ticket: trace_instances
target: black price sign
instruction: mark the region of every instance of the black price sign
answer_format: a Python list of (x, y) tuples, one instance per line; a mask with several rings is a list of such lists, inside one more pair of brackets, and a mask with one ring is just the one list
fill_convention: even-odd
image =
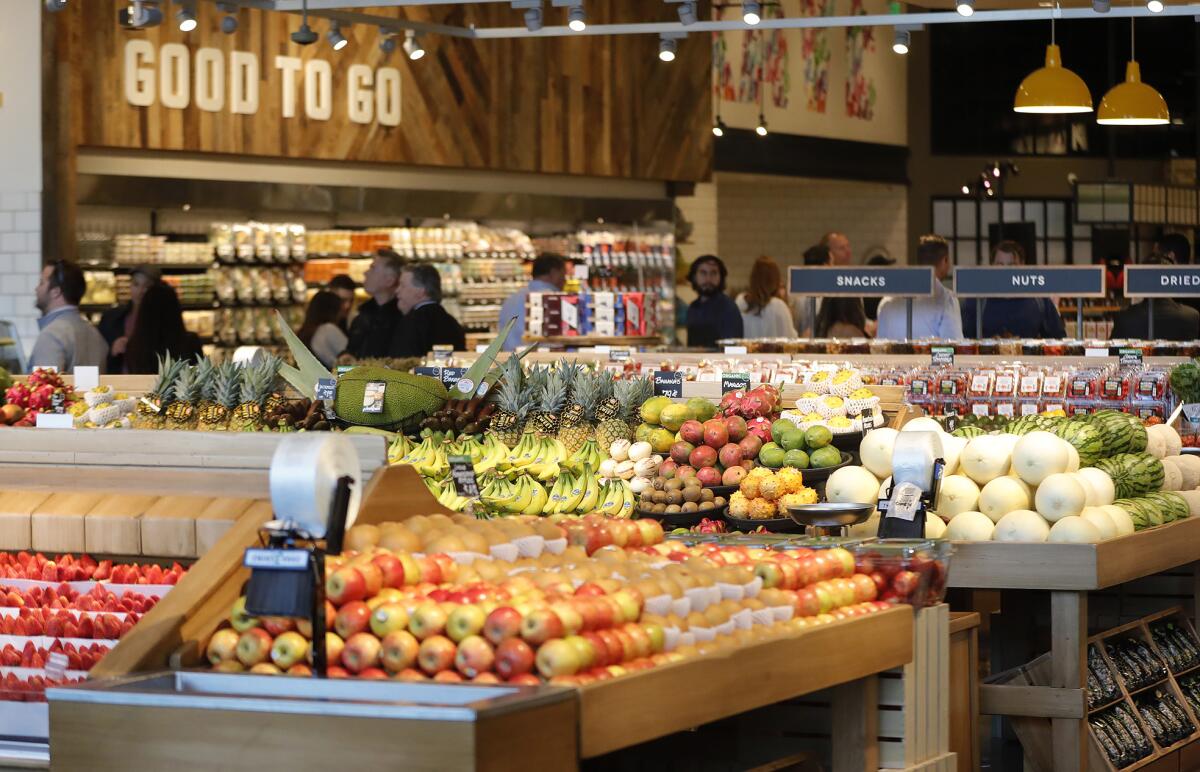
[(480, 494), (471, 456), (449, 456), (448, 460), (452, 480), (458, 495), (468, 498), (478, 498)]
[(51, 396), (51, 404), (52, 412), (59, 414), (63, 414), (65, 411), (65, 393), (61, 390), (55, 390)]
[(683, 373), (679, 371), (655, 371), (653, 375), (653, 380), (654, 394), (657, 396), (664, 396), (672, 398), (682, 398), (683, 394)]
[(868, 409), (861, 414), (861, 422), (863, 431), (866, 432), (875, 428), (875, 415), (873, 409)]
[(936, 346), (931, 348), (931, 363), (935, 366), (954, 366), (955, 349), (951, 346)]
[(335, 399), (336, 393), (336, 380), (332, 378), (319, 378), (315, 387), (315, 399), (321, 401), (330, 401)]
[(447, 361), (450, 359), (453, 352), (453, 346), (447, 345), (434, 345), (432, 349), (432, 358), (436, 361)]
[(1139, 348), (1121, 348), (1118, 350), (1119, 362), (1122, 365), (1141, 365), (1143, 362), (1143, 350)]
[(721, 390), (722, 394), (740, 390), (748, 390), (750, 386), (750, 377), (748, 373), (722, 373), (721, 378)]
[(249, 548), (245, 551), (243, 564), (252, 570), (246, 593), (246, 608), (256, 615), (295, 617), (308, 617), (311, 609), (315, 578), (310, 554), (306, 550), (292, 549)]
[(466, 368), (444, 367), (440, 369), (440, 378), (443, 383), (448, 388), (452, 385), (457, 383), (462, 379), (466, 372)]
[(414, 374), (441, 379), (442, 371), (442, 367), (421, 366), (414, 368)]

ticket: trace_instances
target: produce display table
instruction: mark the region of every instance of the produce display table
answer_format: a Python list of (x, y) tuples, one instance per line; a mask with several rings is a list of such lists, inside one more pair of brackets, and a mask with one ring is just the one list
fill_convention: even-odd
[(1051, 622), (1051, 687), (988, 685), (980, 686), (980, 714), (1052, 718), (1054, 772), (1070, 772), (1088, 769), (1088, 730), (1086, 720), (1086, 694), (1088, 623), (1088, 593), (1109, 588), (1186, 565), (1200, 570), (1200, 519), (1192, 518), (1095, 544), (1018, 544), (991, 542), (956, 542), (947, 585), (954, 588), (1046, 591), (1050, 594)]

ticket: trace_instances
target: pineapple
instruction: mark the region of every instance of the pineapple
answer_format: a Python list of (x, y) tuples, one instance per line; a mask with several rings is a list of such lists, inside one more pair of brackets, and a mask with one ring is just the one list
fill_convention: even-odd
[(197, 417), (203, 414), (205, 409), (215, 404), (216, 380), (217, 368), (211, 359), (206, 357), (199, 360), (196, 370), (196, 376), (199, 386), (199, 393), (198, 400), (195, 404)]
[(239, 401), (230, 418), (228, 427), (230, 431), (259, 431), (262, 427), (263, 407), (268, 398), (272, 394), (281, 360), (273, 356), (267, 356), (259, 364), (243, 367), (240, 380)]
[(562, 422), (574, 424), (582, 420), (583, 410), (574, 395), (579, 386), (588, 375), (583, 366), (564, 360), (559, 363), (559, 371), (562, 375), (565, 385), (565, 391), (568, 396), (568, 405), (561, 417)]
[(493, 414), (490, 424), (490, 429), (496, 432), (499, 439), (510, 448), (515, 448), (523, 434), (531, 400), (530, 395), (526, 393), (526, 383), (519, 359), (513, 356), (505, 364), (500, 387), (496, 393), (497, 411)]
[(150, 391), (137, 404), (133, 421), (136, 428), (162, 429), (166, 417), (163, 409), (171, 397), (173, 384), (187, 363), (181, 360), (173, 360), (169, 353), (165, 357), (159, 359), (158, 376)]
[(580, 450), (588, 440), (595, 438), (596, 426), (595, 422), (597, 406), (604, 393), (604, 383), (612, 383), (608, 373), (583, 373), (576, 379), (571, 405), (565, 410), (557, 437), (569, 454), (573, 454)]
[(217, 367), (213, 381), (213, 399), (200, 408), (197, 429), (204, 431), (222, 431), (227, 428), (229, 419), (237, 405), (240, 395), (240, 372), (238, 366), (228, 361)]
[(632, 379), (634, 386), (631, 405), (626, 416), (626, 420), (631, 434), (635, 431), (642, 422), (640, 411), (642, 404), (654, 396), (653, 377), (646, 376)]
[(614, 398), (619, 406), (615, 413), (609, 413), (607, 401), (597, 408), (597, 417), (600, 421), (595, 433), (598, 446), (606, 454), (614, 442), (620, 439), (632, 439), (633, 429), (638, 425), (640, 407), (645, 398), (642, 395), (644, 383), (648, 383), (648, 379), (638, 379), (619, 380), (612, 384)]
[(559, 371), (551, 371), (545, 377), (538, 392), (536, 392), (537, 410), (532, 414), (530, 422), (537, 433), (542, 436), (551, 436), (556, 435), (560, 424), (560, 417), (567, 395), (564, 374)]
[(197, 366), (186, 366), (179, 374), (172, 387), (172, 401), (164, 411), (166, 419), (165, 425), (167, 429), (183, 430), (195, 428), (198, 415), (197, 405), (200, 401), (201, 389)]

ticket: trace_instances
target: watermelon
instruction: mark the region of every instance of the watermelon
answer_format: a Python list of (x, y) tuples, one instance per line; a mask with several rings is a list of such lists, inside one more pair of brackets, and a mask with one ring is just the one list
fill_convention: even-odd
[(1177, 493), (1164, 491), (1147, 494), (1143, 499), (1148, 500), (1159, 507), (1163, 513), (1163, 519), (1167, 522), (1185, 518), (1190, 516), (1190, 509), (1185, 499)]
[(1164, 472), (1161, 460), (1145, 453), (1122, 453), (1102, 459), (1095, 464), (1096, 468), (1106, 472), (1113, 480), (1116, 493), (1119, 498), (1129, 498), (1142, 494), (1160, 490), (1163, 484)]
[(1139, 423), (1130, 423), (1130, 416), (1114, 411), (1100, 411), (1088, 424), (1100, 432), (1105, 456), (1142, 451), (1146, 446), (1146, 429)]
[(954, 430), (950, 435), (961, 438), (968, 439), (985, 434), (985, 431), (981, 428), (977, 426), (960, 426)]
[(1005, 430), (1006, 433), (1022, 436), (1040, 428), (1033, 420), (1034, 416), (1022, 416), (1009, 423)]
[(1056, 435), (1071, 444), (1079, 454), (1080, 465), (1086, 467), (1095, 465), (1104, 455), (1105, 450), (1102, 436), (1099, 430), (1087, 423), (1070, 421), (1066, 421), (1058, 425), (1055, 430)]

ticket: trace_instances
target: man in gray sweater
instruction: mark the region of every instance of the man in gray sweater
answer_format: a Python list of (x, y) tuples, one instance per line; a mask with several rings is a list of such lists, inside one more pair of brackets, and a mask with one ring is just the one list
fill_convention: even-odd
[(36, 289), (36, 305), (43, 315), (38, 321), (40, 331), (30, 358), (30, 368), (52, 366), (66, 375), (77, 366), (98, 366), (103, 371), (107, 360), (108, 346), (98, 330), (79, 313), (78, 305), (85, 293), (86, 283), (82, 270), (73, 263), (59, 260), (43, 268), (40, 281)]

